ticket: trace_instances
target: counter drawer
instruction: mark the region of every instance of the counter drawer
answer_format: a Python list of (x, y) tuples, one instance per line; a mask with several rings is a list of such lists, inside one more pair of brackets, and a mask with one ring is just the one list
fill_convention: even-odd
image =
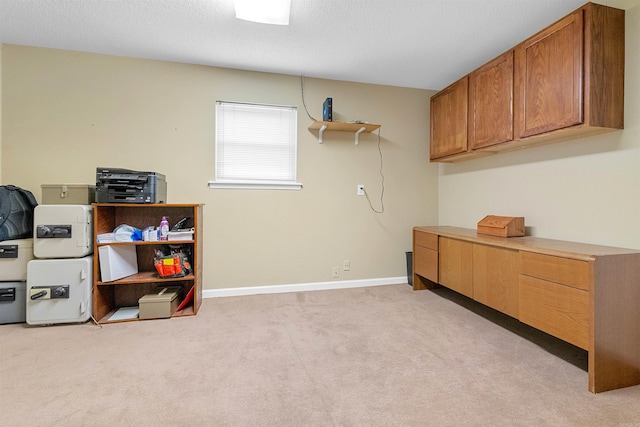
[(430, 280), (435, 283), (438, 283), (438, 252), (421, 246), (416, 245), (414, 249), (414, 273)]
[(529, 325), (570, 343), (584, 349), (589, 349), (589, 326), (590, 322), (589, 305), (589, 293), (586, 291), (526, 276), (521, 274), (519, 278), (519, 320)]
[(438, 249), (438, 235), (430, 233), (414, 230), (414, 246), (420, 246), (425, 247), (437, 251)]
[(520, 253), (520, 273), (529, 276), (534, 277), (588, 291), (590, 290), (591, 276), (589, 262), (522, 251)]

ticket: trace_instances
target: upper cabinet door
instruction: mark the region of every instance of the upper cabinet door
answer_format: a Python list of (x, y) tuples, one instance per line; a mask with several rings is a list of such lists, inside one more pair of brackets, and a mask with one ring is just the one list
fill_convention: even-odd
[(499, 144), (513, 140), (513, 117), (514, 65), (512, 49), (473, 72), (469, 79), (469, 145), (473, 149)]
[(468, 84), (468, 77), (466, 76), (435, 95), (431, 99), (430, 113), (431, 117), (430, 156), (432, 160), (447, 156), (466, 152), (468, 148), (467, 139)]
[(514, 149), (587, 136), (624, 128), (625, 10), (588, 3), (435, 95), (431, 99), (431, 161), (454, 162)]
[(516, 126), (517, 136), (522, 138), (572, 126), (583, 122), (583, 10), (579, 10), (554, 24), (516, 47), (515, 69), (516, 73)]

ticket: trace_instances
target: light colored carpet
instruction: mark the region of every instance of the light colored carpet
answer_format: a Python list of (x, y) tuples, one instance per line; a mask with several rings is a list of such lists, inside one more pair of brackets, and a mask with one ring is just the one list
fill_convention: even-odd
[(39, 327), (0, 325), (0, 424), (7, 426), (493, 426), (640, 426), (640, 386), (593, 395), (587, 391), (586, 353), (523, 326), (447, 290), (414, 292), (404, 284), (369, 288), (207, 299), (196, 317), (105, 325), (102, 329), (92, 324)]

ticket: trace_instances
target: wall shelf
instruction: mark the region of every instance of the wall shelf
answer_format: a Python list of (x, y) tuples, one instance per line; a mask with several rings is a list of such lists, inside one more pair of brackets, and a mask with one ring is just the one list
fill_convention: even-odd
[(326, 131), (330, 131), (351, 132), (355, 134), (355, 145), (359, 145), (359, 134), (364, 132), (369, 133), (381, 127), (382, 125), (366, 123), (357, 123), (333, 121), (329, 122), (325, 121), (318, 121), (314, 120), (308, 128), (310, 130), (318, 130), (319, 135), (318, 140), (319, 144), (323, 142), (323, 133)]

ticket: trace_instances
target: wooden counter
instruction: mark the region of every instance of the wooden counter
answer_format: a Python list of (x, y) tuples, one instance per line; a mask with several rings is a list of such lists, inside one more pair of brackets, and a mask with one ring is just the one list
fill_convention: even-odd
[(539, 238), (530, 236), (505, 238), (479, 234), (475, 230), (453, 227), (438, 226), (434, 227), (415, 227), (413, 231), (413, 290), (429, 289), (441, 284), (534, 327), (588, 351), (589, 390), (595, 393), (640, 384), (640, 251), (628, 249)]

